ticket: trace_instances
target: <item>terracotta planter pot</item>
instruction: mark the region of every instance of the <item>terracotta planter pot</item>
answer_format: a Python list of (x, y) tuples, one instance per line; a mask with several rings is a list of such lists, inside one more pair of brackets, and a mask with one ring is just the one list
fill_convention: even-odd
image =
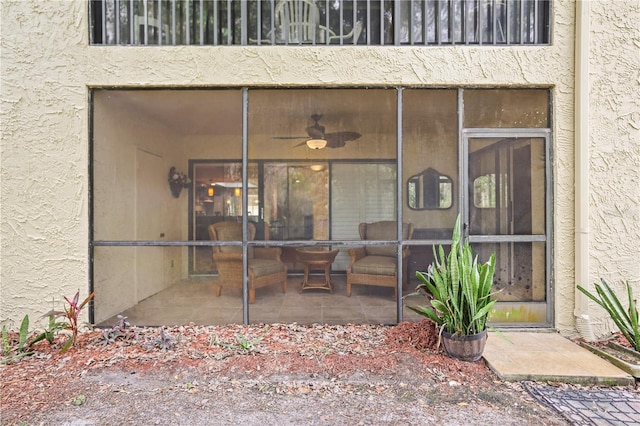
[(453, 335), (445, 331), (442, 332), (442, 340), (445, 352), (448, 356), (465, 361), (474, 362), (480, 360), (484, 349), (487, 337), (487, 331), (486, 328), (483, 332), (471, 335)]

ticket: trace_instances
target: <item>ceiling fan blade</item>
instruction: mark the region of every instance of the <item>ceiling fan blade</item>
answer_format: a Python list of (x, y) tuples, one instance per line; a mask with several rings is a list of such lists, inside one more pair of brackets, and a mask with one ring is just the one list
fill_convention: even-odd
[[(307, 136), (285, 136), (273, 137), (273, 139), (289, 140), (312, 139), (322, 139), (326, 140), (326, 147), (331, 148), (337, 148), (344, 147), (347, 141), (355, 140), (361, 137), (361, 134), (353, 131), (343, 131), (339, 132), (325, 133), (325, 127), (318, 123), (322, 116), (321, 114), (315, 114), (310, 117), (314, 122), (314, 124), (306, 127)], [(297, 147), (304, 146), (308, 141), (304, 141), (294, 146)]]
[(324, 139), (325, 137), (324, 127), (317, 124), (317, 123), (313, 126), (308, 126), (306, 129), (309, 138), (314, 139)]
[(277, 137), (275, 136), (271, 138), (273, 139), (288, 140), (304, 139), (308, 139), (308, 136), (281, 136)]
[(327, 141), (327, 147), (332, 148), (337, 148), (344, 147), (347, 141), (355, 140), (361, 137), (360, 133), (348, 131), (339, 132), (329, 133), (325, 134), (325, 138)]

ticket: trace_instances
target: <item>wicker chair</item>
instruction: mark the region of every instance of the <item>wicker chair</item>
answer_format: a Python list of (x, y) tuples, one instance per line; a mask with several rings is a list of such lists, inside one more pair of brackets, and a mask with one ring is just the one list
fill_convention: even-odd
[[(347, 296), (351, 296), (352, 285), (356, 284), (387, 287), (393, 288), (395, 297), (397, 298), (397, 250), (395, 246), (366, 246), (348, 250), (351, 260), (347, 270)], [(396, 240), (396, 221), (382, 221), (371, 223), (359, 223), (359, 232), (361, 240)], [(403, 289), (407, 283), (407, 259), (410, 253), (409, 249), (405, 248), (402, 253), (403, 281)], [(403, 240), (412, 239), (413, 231), (413, 225), (404, 223), (402, 227)]]
[[(287, 267), (281, 260), (281, 249), (276, 247), (248, 247), (248, 273), (249, 303), (253, 304), (255, 300), (255, 289), (275, 284), (281, 284), (284, 294), (287, 289)], [(218, 274), (216, 296), (220, 296), (223, 286), (242, 288), (242, 248), (237, 246), (215, 246), (213, 250), (213, 258), (217, 266)], [(235, 222), (219, 222), (208, 226), (210, 239), (216, 241), (242, 241), (242, 224)], [(249, 240), (254, 240), (256, 231), (254, 223), (248, 223)]]

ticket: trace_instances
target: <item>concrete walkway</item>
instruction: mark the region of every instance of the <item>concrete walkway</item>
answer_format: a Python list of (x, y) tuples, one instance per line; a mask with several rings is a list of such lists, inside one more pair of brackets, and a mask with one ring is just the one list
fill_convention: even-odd
[[(522, 381), (525, 389), (538, 401), (554, 409), (575, 426), (634, 426), (640, 424), (640, 393), (633, 389), (635, 382), (634, 377), (586, 349), (554, 332), (514, 332), (490, 332), (483, 355), (489, 367), (503, 380)], [(557, 384), (566, 383), (582, 385), (600, 385), (601, 387), (583, 388)], [(602, 387), (614, 385), (628, 386), (628, 389)]]
[(490, 332), (483, 355), (489, 367), (503, 380), (516, 381), (530, 380), (535, 381), (548, 381), (579, 384), (602, 385), (618, 385), (627, 386), (635, 383), (635, 379), (629, 374), (584, 348), (554, 332), (528, 332), (510, 331), (508, 332)]

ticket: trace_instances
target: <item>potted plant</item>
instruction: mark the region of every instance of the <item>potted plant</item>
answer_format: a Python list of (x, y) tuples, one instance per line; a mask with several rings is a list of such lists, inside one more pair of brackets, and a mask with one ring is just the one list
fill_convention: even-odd
[(491, 254), (490, 259), (485, 263), (479, 263), (466, 238), (461, 243), (460, 216), (458, 216), (453, 232), (450, 252), (447, 255), (441, 245), (437, 251), (434, 245), (434, 261), (425, 273), (419, 271), (415, 274), (421, 282), (413, 294), (426, 294), (430, 299), (430, 306), (406, 307), (411, 310), (435, 322), (439, 327), (444, 350), (449, 356), (466, 361), (477, 361), (481, 358), (487, 336), (486, 324), (488, 315), (495, 302), (492, 298), (493, 293), (491, 291), (495, 268), (495, 253)]

